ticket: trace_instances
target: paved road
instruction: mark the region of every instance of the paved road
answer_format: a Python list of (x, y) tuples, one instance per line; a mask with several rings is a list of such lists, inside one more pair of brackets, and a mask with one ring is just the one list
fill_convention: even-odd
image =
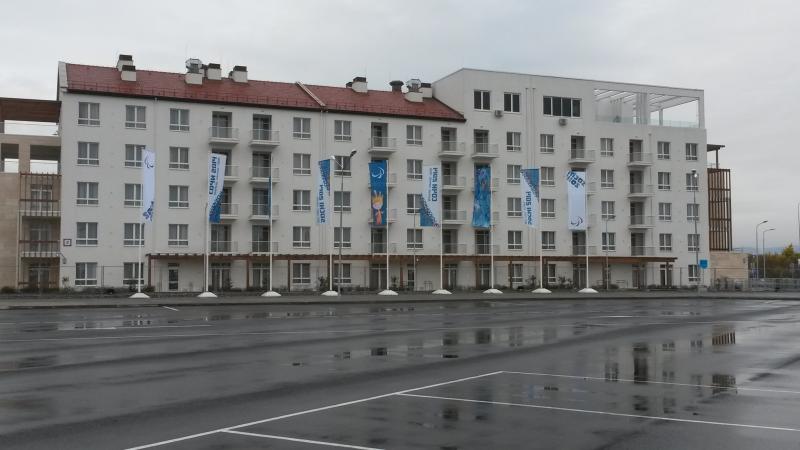
[(0, 319), (0, 448), (126, 448), (154, 444), (163, 449), (262, 448), (480, 448), (596, 448), (619, 449), (666, 448), (800, 448), (800, 354), (798, 350), (800, 301), (653, 299), (526, 301), (506, 299), (502, 301), (359, 305), (256, 305), (2, 311)]

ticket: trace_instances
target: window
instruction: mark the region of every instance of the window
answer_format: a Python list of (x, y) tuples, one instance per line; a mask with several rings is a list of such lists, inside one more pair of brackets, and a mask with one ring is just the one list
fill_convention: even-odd
[(305, 154), (293, 153), (293, 174), (298, 175), (310, 175), (311, 173), (310, 163), (311, 159), (311, 154)]
[(479, 110), (485, 110), (487, 111), (491, 109), (490, 95), (490, 91), (474, 90), (474, 109)]
[(423, 144), (422, 135), (422, 126), (416, 125), (407, 125), (407, 145), (413, 145), (420, 146)]
[(601, 188), (614, 188), (614, 171), (610, 169), (601, 169)]
[(520, 113), (520, 93), (504, 93), (504, 112), (511, 112)]
[(142, 167), (142, 150), (146, 147), (143, 145), (125, 144), (125, 157), (124, 166), (138, 168)]
[(668, 142), (659, 141), (657, 144), (657, 159), (662, 160), (670, 160), (670, 143)]
[(542, 231), (542, 250), (556, 250), (555, 237), (555, 231)]
[(78, 222), (77, 227), (75, 245), (78, 246), (98, 246), (98, 224), (95, 222)]
[(603, 220), (615, 220), (615, 201), (601, 201), (601, 216)]
[(541, 167), (540, 173), (541, 179), (540, 181), (542, 186), (555, 186), (555, 174), (554, 167)]
[(507, 143), (506, 147), (507, 151), (514, 152), (521, 152), (521, 132), (507, 132)]
[(508, 230), (508, 250), (523, 250), (522, 237), (522, 231), (518, 230)]
[(554, 143), (554, 135), (550, 134), (540, 134), (540, 153), (548, 153), (552, 154), (555, 150)]
[(292, 284), (311, 284), (311, 279), (310, 272), (311, 272), (309, 263), (292, 263)]
[(423, 249), (423, 230), (420, 228), (407, 228), (407, 250), (418, 250)]
[(293, 248), (310, 248), (310, 226), (294, 226), (293, 229)]
[(422, 180), (423, 176), (422, 171), (422, 165), (423, 161), (418, 159), (407, 159), (407, 178), (410, 180)]
[(658, 172), (657, 176), (658, 180), (658, 189), (661, 190), (667, 190), (667, 191), (671, 189), (671, 172)]
[(169, 197), (168, 208), (188, 208), (189, 206), (188, 194), (189, 188), (188, 186), (170, 185), (169, 188)]
[(334, 120), (334, 141), (341, 142), (350, 142), (352, 138), (351, 135), (351, 121), (345, 120)]
[(507, 197), (507, 213), (508, 217), (522, 217), (521, 197)]
[(351, 248), (351, 227), (334, 227), (334, 248)]
[(686, 190), (690, 192), (698, 191), (698, 182), (699, 176), (694, 176), (697, 174), (691, 172), (686, 174)]
[(97, 182), (77, 182), (77, 196), (76, 201), (77, 205), (98, 205), (99, 203), (98, 197), (99, 185)]
[(189, 148), (185, 147), (170, 147), (169, 152), (169, 169), (182, 170), (189, 170)]
[(697, 161), (698, 159), (698, 154), (697, 150), (698, 146), (696, 143), (687, 143), (685, 147), (685, 151), (686, 161)]
[(690, 252), (700, 252), (700, 234), (687, 234), (688, 250)]
[(585, 150), (585, 138), (584, 136), (580, 136), (572, 135), (570, 138), (570, 148), (573, 150)]
[(556, 217), (555, 206), (555, 199), (541, 199), (541, 218), (547, 218), (552, 219)]
[(351, 176), (351, 159), (349, 155), (335, 155), (334, 172), (334, 176)]
[(616, 232), (603, 232), (601, 236), (602, 236), (602, 251), (616, 251)]
[(334, 282), (338, 284), (348, 284), (352, 283), (351, 270), (351, 263), (336, 263), (334, 266)]
[(688, 264), (688, 281), (698, 283), (700, 278), (699, 275), (699, 268), (698, 266), (694, 264), (690, 264), (689, 266)]
[(660, 221), (671, 221), (672, 218), (671, 213), (671, 203), (660, 202), (658, 205), (658, 217)]
[(127, 128), (142, 129), (146, 128), (146, 120), (145, 116), (146, 110), (145, 106), (126, 105), (126, 112), (125, 127)]
[(82, 165), (99, 166), (99, 143), (93, 142), (78, 142), (78, 153), (77, 164)]
[(168, 229), (168, 246), (188, 246), (188, 224), (169, 224)]
[(295, 117), (293, 120), (293, 137), (296, 139), (311, 139), (311, 125), (310, 118), (304, 118)]
[(521, 165), (507, 164), (507, 183), (512, 184), (520, 184)]
[(140, 207), (142, 203), (142, 184), (136, 184), (124, 183), (124, 206), (129, 207)]
[(190, 131), (189, 122), (189, 109), (180, 109), (170, 108), (170, 123), (169, 127), (170, 131)]
[(97, 263), (91, 262), (77, 262), (75, 266), (75, 286), (97, 286)]
[(311, 209), (310, 198), (311, 190), (293, 190), (293, 211), (310, 211)]
[(523, 284), (523, 264), (518, 263), (514, 263), (509, 265), (509, 281), (512, 285), (517, 284)]
[(549, 116), (574, 117), (580, 117), (581, 111), (581, 100), (577, 99), (545, 96), (543, 99), (543, 111), (544, 115)]
[(690, 221), (698, 221), (699, 219), (699, 204), (695, 203), (691, 203), (687, 204), (687, 220)]
[(98, 103), (79, 102), (78, 125), (100, 126), (100, 104)]
[(419, 210), (422, 204), (422, 194), (407, 194), (407, 214), (419, 214)]
[(334, 194), (334, 212), (351, 212), (351, 195), (350, 191), (335, 191)]
[(133, 286), (142, 285), (144, 284), (143, 269), (143, 263), (131, 262), (124, 262), (123, 265), (123, 285)]
[(659, 251), (670, 252), (672, 251), (672, 234), (666, 233), (659, 233)]
[(123, 246), (144, 246), (144, 224), (138, 223), (124, 223)]
[(613, 138), (601, 138), (600, 143), (600, 157), (613, 157), (614, 155)]

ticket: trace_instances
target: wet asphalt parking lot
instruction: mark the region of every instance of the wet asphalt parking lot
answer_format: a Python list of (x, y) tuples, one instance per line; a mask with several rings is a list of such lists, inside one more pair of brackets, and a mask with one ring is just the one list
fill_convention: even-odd
[(240, 306), (0, 311), (0, 448), (48, 449), (129, 448), (191, 449), (410, 448), (455, 449), (561, 448), (576, 449), (800, 449), (800, 301), (589, 299), (585, 300), (440, 302), (370, 305)]

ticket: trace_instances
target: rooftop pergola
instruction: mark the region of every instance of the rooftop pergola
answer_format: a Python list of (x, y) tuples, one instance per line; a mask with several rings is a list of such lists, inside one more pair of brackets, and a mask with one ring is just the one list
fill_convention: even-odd
[[(669, 94), (648, 93), (647, 101), (650, 113), (678, 106), (700, 100), (698, 97), (673, 95)], [(601, 89), (594, 89), (595, 100), (598, 102), (609, 101), (620, 101), (624, 103), (636, 104), (637, 95), (646, 93), (642, 92), (636, 92)]]

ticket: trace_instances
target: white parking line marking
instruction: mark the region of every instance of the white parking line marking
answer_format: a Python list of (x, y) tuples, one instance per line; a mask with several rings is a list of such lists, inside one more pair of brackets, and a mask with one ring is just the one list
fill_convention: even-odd
[(605, 411), (590, 410), (539, 405), (479, 400), (449, 397), (434, 396), (417, 394), (403, 393), (397, 395), (401, 396), (452, 401), (507, 406), (512, 406), (547, 410), (580, 413), (604, 415), (610, 416), (656, 420), (711, 425), (780, 431), (785, 431), (800, 432), (800, 429), (794, 428), (757, 425), (686, 419), (668, 417), (609, 412)]
[[(642, 384), (654, 384), (687, 387), (693, 387), (736, 390), (762, 392), (777, 393), (800, 395), (800, 391), (786, 390), (767, 388), (758, 388), (735, 386), (729, 387), (710, 385), (682, 383), (651, 381), (638, 381), (630, 379), (617, 379), (613, 382), (620, 382)], [(609, 381), (602, 377), (580, 376), (532, 372), (503, 371), (503, 373), (522, 375), (539, 376), (553, 377), (575, 379), (582, 379), (596, 381)]]
[(336, 404), (264, 419), (251, 422), (185, 436), (141, 446), (129, 448), (128, 450), (137, 450), (156, 447), (221, 432), (228, 432), (237, 429), (293, 417), (337, 408), (407, 393), (456, 383), (496, 375), (502, 373), (502, 371), (496, 371), (479, 375), (433, 384), (421, 387), (404, 390), (360, 399)]
[(344, 444), (295, 438), (288, 437), (246, 432), (228, 430), (221, 432), (255, 437), (285, 440), (295, 442), (328, 446), (364, 450), (383, 450), (378, 448)]
[(163, 306), (162, 304), (162, 307), (173, 311), (180, 311), (176, 308), (171, 307), (167, 306)]

